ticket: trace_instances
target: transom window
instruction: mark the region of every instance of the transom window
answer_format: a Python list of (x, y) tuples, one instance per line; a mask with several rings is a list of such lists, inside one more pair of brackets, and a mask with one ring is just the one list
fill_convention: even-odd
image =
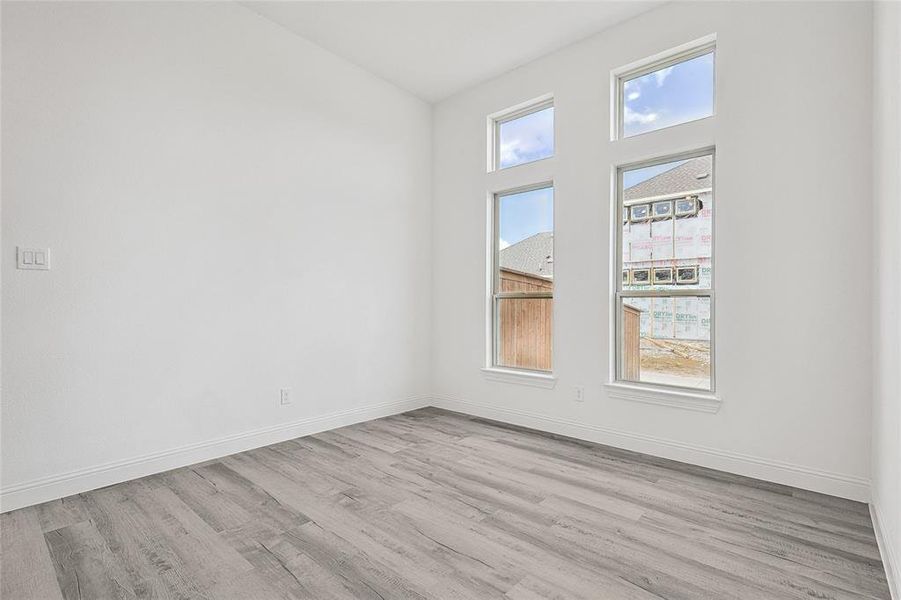
[(616, 137), (624, 138), (708, 117), (714, 115), (714, 73), (715, 49), (713, 43), (706, 43), (624, 72), (616, 77)]
[(554, 108), (552, 99), (546, 99), (491, 117), (493, 147), (492, 151), (493, 157), (490, 170), (504, 169), (554, 156)]

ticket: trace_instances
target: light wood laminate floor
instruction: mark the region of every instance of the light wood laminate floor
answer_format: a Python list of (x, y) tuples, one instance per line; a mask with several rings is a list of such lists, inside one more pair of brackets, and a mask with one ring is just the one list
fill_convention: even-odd
[(433, 409), (425, 409), (286, 442), (2, 515), (2, 600), (85, 598), (332, 599), (459, 598), (718, 599), (811, 599), (889, 598), (888, 590), (866, 505)]

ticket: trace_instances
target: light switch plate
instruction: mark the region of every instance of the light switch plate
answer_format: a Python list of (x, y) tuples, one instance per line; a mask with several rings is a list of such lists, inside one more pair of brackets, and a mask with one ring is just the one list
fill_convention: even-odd
[(17, 268), (27, 270), (50, 270), (50, 248), (35, 248), (17, 247)]

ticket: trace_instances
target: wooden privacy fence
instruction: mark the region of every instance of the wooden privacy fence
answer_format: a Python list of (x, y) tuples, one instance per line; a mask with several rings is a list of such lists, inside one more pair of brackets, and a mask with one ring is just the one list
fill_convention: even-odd
[[(518, 299), (509, 298), (498, 300), (498, 365), (538, 370), (552, 370), (552, 343), (551, 339), (553, 298), (536, 298)], [(500, 270), (500, 292), (553, 292), (553, 280), (508, 270)]]
[[(552, 367), (552, 322), (553, 298), (506, 298), (498, 300), (498, 352), (497, 361), (500, 366), (550, 371)], [(640, 309), (623, 303), (622, 375), (623, 380), (640, 381)], [(500, 292), (553, 292), (553, 280), (508, 270), (500, 270)]]
[(641, 311), (636, 307), (623, 303), (622, 352), (622, 379), (630, 381), (640, 381), (640, 317)]

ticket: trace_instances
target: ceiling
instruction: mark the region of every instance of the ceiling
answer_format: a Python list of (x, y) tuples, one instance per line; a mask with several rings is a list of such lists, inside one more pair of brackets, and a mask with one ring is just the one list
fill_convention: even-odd
[(242, 3), (245, 7), (414, 94), (427, 102), (437, 102), (455, 93), (505, 72), (659, 5), (660, 1), (558, 2), (464, 2), (442, 1), (437, 2), (327, 1), (293, 2), (263, 1)]

